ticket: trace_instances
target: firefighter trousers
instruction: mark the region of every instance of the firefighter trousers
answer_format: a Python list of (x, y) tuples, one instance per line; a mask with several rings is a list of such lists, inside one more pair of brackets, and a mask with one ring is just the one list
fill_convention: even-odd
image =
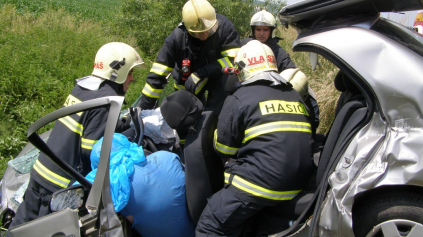
[(240, 236), (243, 231), (245, 225), (250, 218), (267, 206), (265, 205), (244, 200), (238, 189), (233, 186), (229, 185), (219, 191), (209, 198), (206, 206), (201, 215), (197, 225), (196, 233), (195, 237), (211, 237), (215, 236), (236, 237)]

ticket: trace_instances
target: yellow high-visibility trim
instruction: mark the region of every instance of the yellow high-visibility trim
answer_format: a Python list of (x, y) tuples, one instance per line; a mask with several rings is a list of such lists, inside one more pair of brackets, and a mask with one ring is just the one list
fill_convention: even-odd
[(275, 132), (290, 131), (311, 133), (311, 127), (310, 123), (305, 122), (285, 121), (279, 121), (277, 122), (273, 122), (260, 125), (250, 128), (245, 131), (245, 135), (244, 140), (241, 142), (244, 143), (260, 135)]
[(214, 133), (215, 149), (224, 154), (230, 155), (234, 155), (238, 152), (239, 148), (230, 147), (222, 144), (218, 142), (217, 141), (217, 128)]
[(142, 94), (144, 94), (148, 96), (149, 97), (158, 99), (160, 96), (163, 90), (164, 89), (156, 89), (151, 86), (147, 83), (146, 83), (142, 91)]
[(65, 188), (69, 186), (70, 180), (59, 175), (51, 171), (44, 166), (37, 160), (36, 161), (33, 167), (42, 177), (51, 182), (59, 186)]
[[(276, 191), (264, 188), (248, 181), (234, 174), (231, 184), (239, 189), (240, 189), (255, 196), (273, 200), (290, 200), (294, 198), (301, 190), (283, 191)], [(230, 174), (228, 173), (224, 173), (225, 177), (225, 183), (229, 183)]]
[(81, 147), (85, 149), (92, 150), (92, 149), (94, 145), (98, 140), (94, 140), (88, 139), (82, 137), (81, 140)]
[(153, 63), (152, 67), (150, 71), (161, 76), (166, 76), (170, 73), (172, 72), (173, 68), (168, 67), (165, 65), (158, 63)]
[(177, 84), (175, 81), (174, 84), (174, 88), (178, 90), (184, 90), (185, 88), (185, 86), (183, 85)]
[(235, 48), (231, 49), (224, 51), (221, 52), (221, 55), (225, 57), (230, 57), (234, 58), (237, 54), (240, 48)]
[[(79, 99), (70, 94), (69, 94), (63, 105), (66, 107), (82, 102)], [(78, 116), (81, 116), (83, 112), (82, 110), (81, 112), (77, 113)]]
[(225, 57), (217, 60), (222, 67), (222, 68), (229, 67), (233, 67), (233, 65), (229, 59), (228, 57)]
[(69, 116), (67, 116), (59, 119), (60, 123), (61, 122), (72, 131), (82, 136), (83, 132), (83, 125), (77, 122)]
[(200, 80), (201, 79), (194, 74), (191, 74), (191, 77), (194, 83), (197, 84)]
[(196, 86), (197, 90), (196, 88), (195, 92), (196, 95), (201, 91), (208, 81), (208, 78), (205, 78), (205, 79), (199, 82)]
[(300, 114), (308, 116), (309, 115), (306, 108), (304, 104), (300, 102), (289, 101), (279, 100), (271, 100), (267, 101), (263, 101), (259, 103), (260, 110), (262, 115), (266, 115), (270, 114), (279, 113)]

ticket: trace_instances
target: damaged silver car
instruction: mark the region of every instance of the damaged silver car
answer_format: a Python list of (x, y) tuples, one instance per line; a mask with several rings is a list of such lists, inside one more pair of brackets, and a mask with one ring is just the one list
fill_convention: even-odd
[(403, 236), (412, 237), (423, 236), (423, 37), (410, 29), (380, 16), (380, 12), (397, 12), (423, 9), (423, 0), (308, 0), (283, 7), (278, 14), (280, 22), (287, 27), (294, 27), (299, 33), (293, 44), (293, 51), (310, 52), (310, 62), (314, 70), (318, 63), (318, 57), (324, 57), (340, 69), (334, 80), (334, 85), (341, 93), (336, 109), (336, 115), (328, 134), (326, 134), (316, 169), (315, 180), (311, 180), (308, 187), (293, 200), (272, 211), (272, 217), (262, 215), (265, 221), (274, 223), (285, 219), (289, 221), (287, 225), (278, 224), (262, 229), (262, 236), (278, 233), (274, 236), (336, 236), (340, 237)]
[[(277, 15), (283, 25), (296, 28), (300, 34), (293, 43), (293, 51), (309, 52), (311, 65), (315, 68), (320, 57), (328, 58), (339, 70), (332, 83), (341, 93), (336, 109), (336, 115), (328, 134), (320, 135), (321, 141), (320, 151), (313, 177), (301, 193), (292, 200), (263, 211), (254, 219), (249, 233), (245, 232), (243, 236), (372, 237), (404, 236), (411, 237), (423, 236), (423, 37), (411, 30), (389, 20), (380, 17), (380, 12), (394, 12), (423, 9), (423, 0), (309, 0), (283, 7)], [(58, 193), (52, 203), (53, 214), (15, 229), (15, 236), (29, 236), (36, 233), (40, 236), (135, 236), (112, 206), (108, 183), (108, 152), (101, 155), (101, 176), (91, 185), (81, 177), (77, 178), (82, 185)], [(192, 219), (196, 222), (209, 197), (223, 186), (223, 166), (212, 163), (217, 161), (213, 151), (213, 133), (217, 123), (217, 115), (204, 112), (186, 140), (184, 151), (187, 204)], [(1, 215), (4, 226), (12, 217), (16, 206), (13, 200), (21, 198), (16, 191), (26, 179), (8, 168), (3, 178)], [(35, 130), (54, 119), (79, 110), (89, 108), (89, 104), (82, 103), (75, 107), (68, 107), (36, 122), (28, 131), (29, 140), (34, 144), (43, 145)], [(110, 105), (116, 115), (120, 112), (123, 98), (103, 98), (90, 106)], [(110, 147), (113, 126), (108, 124), (107, 143)], [(110, 117), (108, 123), (115, 124), (118, 117)], [(21, 154), (32, 152), (27, 150)]]

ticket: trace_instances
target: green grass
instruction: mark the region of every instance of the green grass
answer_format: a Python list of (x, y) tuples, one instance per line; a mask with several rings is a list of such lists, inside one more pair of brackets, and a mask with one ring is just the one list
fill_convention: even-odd
[(94, 19), (99, 21), (103, 21), (105, 19), (113, 19), (116, 13), (116, 9), (121, 5), (122, 1), (118, 0), (51, 0), (2, 0), (3, 4), (14, 4), (16, 8), (17, 14), (23, 14), (29, 12), (35, 16), (39, 16), (43, 14), (46, 10), (51, 9), (58, 10), (64, 8), (66, 12), (70, 14), (79, 18), (86, 19)]
[[(3, 4), (0, 8), (0, 26), (2, 30), (0, 36), (0, 78), (0, 135), (0, 170), (4, 170), (4, 164), (10, 159), (17, 155), (26, 142), (26, 131), (29, 125), (46, 114), (61, 107), (65, 99), (75, 84), (75, 79), (91, 74), (94, 58), (97, 51), (103, 44), (112, 41), (121, 41), (135, 46), (134, 38), (110, 34), (111, 30), (96, 20), (78, 18), (63, 9), (47, 9), (41, 14), (37, 16), (27, 11), (19, 13), (12, 4)], [(138, 93), (128, 94), (129, 98), (137, 98), (141, 90), (141, 81), (139, 80), (134, 86), (138, 86)], [(136, 78), (145, 78), (147, 70), (135, 72)]]

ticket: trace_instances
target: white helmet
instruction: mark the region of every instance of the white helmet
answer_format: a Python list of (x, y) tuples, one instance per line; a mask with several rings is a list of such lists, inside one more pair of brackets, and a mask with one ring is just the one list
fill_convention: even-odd
[(268, 26), (272, 28), (276, 28), (276, 20), (274, 16), (272, 14), (265, 10), (263, 10), (254, 14), (250, 22), (250, 26)]
[(209, 36), (213, 34), (216, 30), (218, 26), (217, 22), (215, 9), (212, 6), (207, 0), (190, 0), (185, 3), (182, 12), (182, 19), (185, 26), (189, 33), (195, 37), (195, 33), (201, 33), (209, 31)]
[(250, 22), (251, 30), (254, 37), (255, 37), (255, 27), (258, 26), (269, 26), (271, 30), (270, 35), (271, 36), (273, 35), (273, 31), (276, 27), (276, 20), (274, 16), (272, 14), (265, 10), (263, 10), (254, 14)]
[(115, 83), (122, 84), (126, 81), (128, 74), (133, 67), (147, 68), (144, 63), (140, 56), (133, 47), (121, 42), (112, 42), (104, 45), (99, 49), (95, 57), (94, 69), (92, 75), (102, 78), (102, 79), (114, 81)]
[(295, 90), (299, 93), (303, 100), (306, 100), (309, 95), (308, 87), (308, 79), (306, 75), (298, 68), (290, 68), (283, 70), (280, 74), (283, 78), (290, 82)]
[(240, 48), (234, 60), (236, 67), (239, 71), (238, 78), (241, 82), (250, 81), (261, 79), (254, 76), (264, 72), (277, 72), (276, 58), (272, 50), (266, 45), (257, 40), (250, 40), (247, 44)]

